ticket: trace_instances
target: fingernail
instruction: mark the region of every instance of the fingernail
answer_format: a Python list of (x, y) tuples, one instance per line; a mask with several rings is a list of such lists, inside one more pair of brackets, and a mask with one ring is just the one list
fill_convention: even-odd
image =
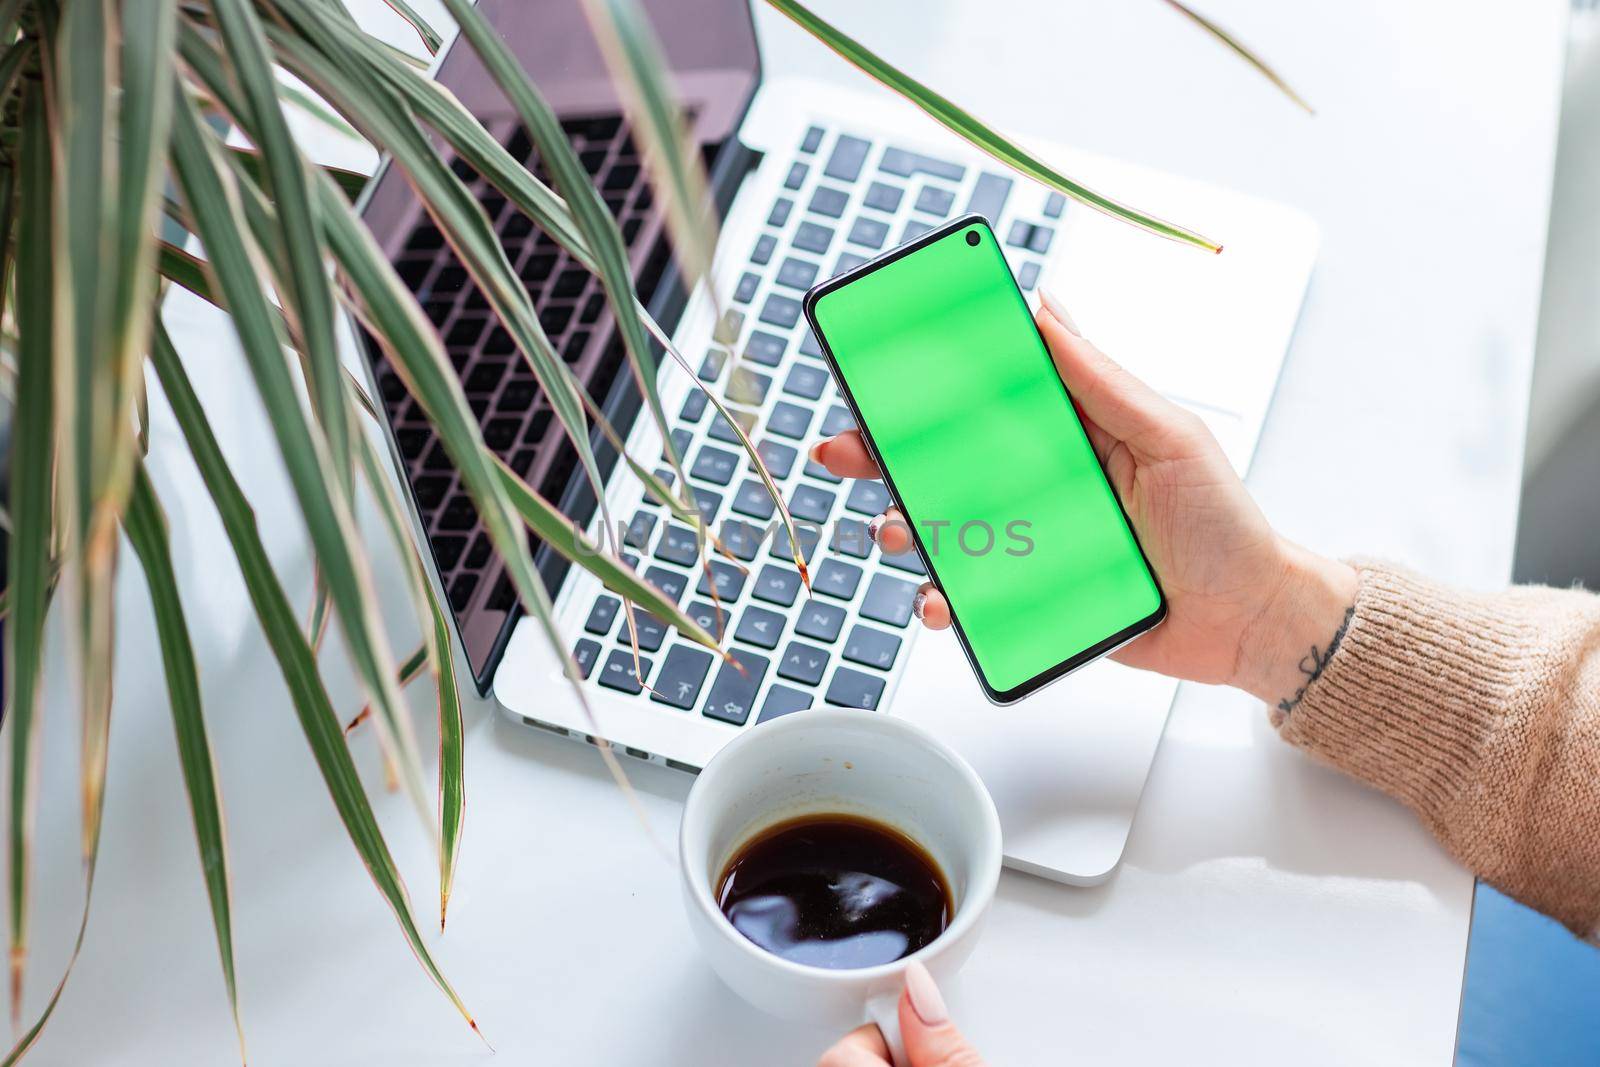
[(925, 607), (927, 600), (927, 594), (919, 591), (914, 597), (912, 603), (912, 611), (914, 616), (920, 620), (924, 618)]
[(1041, 288), (1039, 291), (1042, 302), (1052, 315), (1070, 332), (1076, 336), (1083, 336), (1074, 320), (1061, 301), (1047, 290)]
[(879, 515), (870, 520), (867, 526), (867, 535), (869, 539), (875, 543), (878, 542), (880, 532), (886, 520), (886, 516)]
[(941, 994), (931, 975), (919, 961), (913, 960), (908, 965), (905, 972), (906, 989), (913, 1009), (920, 1020), (926, 1025), (937, 1026), (948, 1020), (948, 1011)]
[(827, 440), (823, 440), (813, 444), (808, 451), (808, 457), (813, 461), (822, 464), (821, 451)]

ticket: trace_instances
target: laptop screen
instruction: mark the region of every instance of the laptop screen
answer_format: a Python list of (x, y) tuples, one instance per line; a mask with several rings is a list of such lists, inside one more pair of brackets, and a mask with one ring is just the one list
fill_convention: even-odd
[[(387, 167), (376, 180), (363, 215), (442, 338), (489, 446), (532, 486), (581, 524), (594, 512), (594, 494), (578, 469), (577, 452), (555, 419), (529, 366), (397, 169)], [(652, 188), (579, 0), (481, 0), (478, 6), (510, 43), (562, 119), (562, 125), (623, 233), (639, 295), (668, 329), (684, 304)], [(443, 447), (375, 342), (362, 338), (403, 462), (407, 480), (480, 691), (486, 691), (520, 607)], [(619, 431), (625, 433), (641, 406), (599, 283), (461, 159), (451, 163), (487, 211), (554, 347)], [(733, 136), (758, 80), (759, 64), (747, 0), (645, 0), (644, 7), (663, 43), (688, 123), (712, 171), (714, 192), (724, 209), (751, 158)], [(519, 161), (550, 183), (526, 132), (468, 44), (457, 40), (439, 65), (438, 76)], [(534, 541), (535, 561), (553, 593), (569, 567), (559, 554)], [(596, 432), (592, 440), (604, 471), (617, 459)]]

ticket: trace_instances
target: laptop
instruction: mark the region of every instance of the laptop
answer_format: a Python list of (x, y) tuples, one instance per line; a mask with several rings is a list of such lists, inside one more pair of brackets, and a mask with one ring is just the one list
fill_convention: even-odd
[[(674, 337), (700, 382), (667, 359), (657, 382), (699, 512), (739, 562), (716, 558), (702, 571), (694, 533), (660, 507), (597, 431), (593, 438), (612, 515), (624, 524), (629, 563), (739, 653), (744, 675), (709, 658), (645, 612), (636, 613), (646, 683), (636, 679), (625, 611), (596, 580), (535, 541), (535, 561), (552, 592), (567, 647), (556, 651), (522, 611), (443, 447), (377, 345), (358, 336), (438, 587), (453, 613), (466, 687), (520, 724), (588, 742), (594, 729), (561, 675), (560, 653), (577, 658), (601, 732), (622, 754), (694, 773), (738, 733), (774, 717), (830, 704), (911, 718), (945, 737), (970, 759), (997, 798), (1011, 866), (1068, 882), (1095, 883), (1116, 869), (1175, 691), (1176, 683), (1102, 661), (1012, 709), (986, 703), (948, 634), (919, 633), (910, 602), (926, 571), (915, 554), (886, 558), (865, 535), (865, 524), (889, 502), (879, 483), (842, 483), (806, 457), (810, 445), (853, 424), (800, 313), (803, 291), (965, 211), (987, 215), (1025, 293), (1048, 282), (1100, 346), (1209, 423), (1242, 473), (1253, 453), (1316, 254), (1316, 227), (1292, 209), (1050, 144), (1029, 146), (1110, 193), (1224, 240), (1228, 251), (1216, 257), (1135, 232), (1005, 170), (887, 92), (855, 92), (812, 81), (764, 78), (748, 0), (645, 0), (709, 171), (722, 228), (713, 275), (722, 315), (704, 292), (687, 293), (674, 267), (649, 178), (578, 0), (481, 0), (480, 6), (546, 93), (623, 233), (641, 298)], [(488, 445), (528, 482), (598, 537), (596, 500), (532, 373), (397, 169), (383, 167), (362, 199), (364, 217), (442, 337)], [(494, 223), (554, 345), (641, 462), (661, 463), (661, 434), (642, 407), (599, 284), (461, 160), (452, 161)], [(545, 178), (526, 131), (467, 45), (443, 50), (434, 72), (514, 155)], [(699, 393), (701, 384), (724, 396), (757, 445), (798, 523), (815, 590), (807, 596), (771, 502), (728, 425)]]

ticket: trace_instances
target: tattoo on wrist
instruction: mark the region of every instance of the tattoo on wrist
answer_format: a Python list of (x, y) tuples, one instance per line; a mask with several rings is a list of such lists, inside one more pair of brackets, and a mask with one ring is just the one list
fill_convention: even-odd
[(1353, 603), (1346, 610), (1342, 622), (1331, 638), (1324, 652), (1315, 645), (1311, 646), (1307, 655), (1300, 660), (1298, 668), (1306, 679), (1291, 696), (1280, 700), (1276, 708), (1287, 717), (1302, 700), (1309, 687), (1319, 678), (1337, 651), (1350, 625), (1354, 611)]

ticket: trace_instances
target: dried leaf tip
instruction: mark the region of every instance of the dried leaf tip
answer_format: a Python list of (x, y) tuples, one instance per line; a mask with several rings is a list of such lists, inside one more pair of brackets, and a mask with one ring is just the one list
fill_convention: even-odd
[(23, 973), (27, 954), (26, 949), (20, 946), (16, 946), (11, 949), (10, 956), (10, 1007), (13, 1030), (20, 1026), (23, 988)]

